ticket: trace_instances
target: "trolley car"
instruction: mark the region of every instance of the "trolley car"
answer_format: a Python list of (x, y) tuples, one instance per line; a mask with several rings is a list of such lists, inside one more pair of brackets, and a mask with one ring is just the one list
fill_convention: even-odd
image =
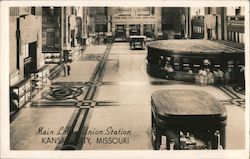
[(203, 91), (195, 90), (160, 90), (153, 93), (151, 97), (152, 127), (152, 141), (154, 150), (165, 149), (170, 150), (174, 149), (179, 150), (210, 149), (225, 149), (225, 129), (227, 116), (225, 107), (218, 102), (213, 96)]

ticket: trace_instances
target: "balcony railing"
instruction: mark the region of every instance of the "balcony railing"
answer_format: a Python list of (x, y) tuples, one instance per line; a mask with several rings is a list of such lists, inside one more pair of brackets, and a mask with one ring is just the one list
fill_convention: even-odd
[(113, 19), (120, 20), (133, 20), (131, 19), (137, 20), (139, 20), (142, 19), (140, 20), (145, 19), (154, 19), (157, 17), (155, 16), (114, 16)]
[(243, 24), (245, 20), (245, 17), (243, 16), (228, 16), (227, 19), (229, 23), (240, 23), (241, 24), (242, 23)]
[(193, 26), (204, 26), (204, 16), (193, 16), (191, 22)]
[(197, 16), (193, 16), (192, 19), (204, 19), (204, 16), (200, 15), (195, 15)]
[(244, 16), (230, 16), (226, 17), (228, 18), (228, 24), (227, 22), (228, 26), (242, 26), (243, 28), (244, 24)]
[(244, 16), (228, 16), (228, 21), (244, 21)]

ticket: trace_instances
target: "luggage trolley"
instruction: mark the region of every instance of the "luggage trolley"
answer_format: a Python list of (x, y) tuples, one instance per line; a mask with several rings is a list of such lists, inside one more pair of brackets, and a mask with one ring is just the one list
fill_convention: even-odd
[(146, 36), (142, 36), (134, 35), (135, 36), (130, 36), (130, 49), (137, 49), (135, 48), (145, 49), (146, 45)]
[(161, 90), (154, 92), (151, 97), (152, 126), (152, 142), (154, 150), (165, 149), (170, 150), (174, 149), (179, 150), (212, 149), (225, 149), (225, 129), (227, 116), (225, 107), (219, 103), (217, 99), (211, 95), (203, 91), (195, 90), (185, 90)]

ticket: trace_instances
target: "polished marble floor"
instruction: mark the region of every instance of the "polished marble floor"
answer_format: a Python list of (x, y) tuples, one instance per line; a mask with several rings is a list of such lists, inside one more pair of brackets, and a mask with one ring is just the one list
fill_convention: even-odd
[(148, 76), (145, 70), (145, 66), (147, 50), (129, 50), (129, 43), (114, 43), (111, 47), (104, 45), (93, 45), (88, 47), (80, 58), (71, 64), (72, 71), (70, 76), (61, 76), (53, 81), (52, 84), (46, 87), (36, 95), (37, 96), (21, 110), (10, 126), (10, 145), (12, 150), (59, 150), (63, 149), (92, 150), (152, 150), (151, 137), (151, 116), (150, 97), (153, 91), (167, 89), (188, 89), (203, 90), (215, 96), (220, 102), (226, 106), (228, 116), (228, 120), (226, 128), (226, 141), (227, 149), (244, 149), (245, 139), (245, 99), (244, 95), (234, 91), (231, 87), (227, 86), (218, 87), (208, 86), (201, 86), (183, 82), (158, 79)]

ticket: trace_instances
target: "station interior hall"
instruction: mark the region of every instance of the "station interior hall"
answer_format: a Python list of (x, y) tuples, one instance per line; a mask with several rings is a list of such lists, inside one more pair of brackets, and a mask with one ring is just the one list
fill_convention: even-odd
[[(9, 7), (9, 88), (10, 150), (132, 150), (213, 149), (240, 150), (246, 148), (246, 139), (245, 70), (245, 45), (246, 41), (245, 28), (245, 16), (246, 12), (244, 6), (227, 7), (117, 7), (53, 6), (49, 7), (33, 6), (27, 7)], [(200, 131), (199, 125), (208, 125)]]

